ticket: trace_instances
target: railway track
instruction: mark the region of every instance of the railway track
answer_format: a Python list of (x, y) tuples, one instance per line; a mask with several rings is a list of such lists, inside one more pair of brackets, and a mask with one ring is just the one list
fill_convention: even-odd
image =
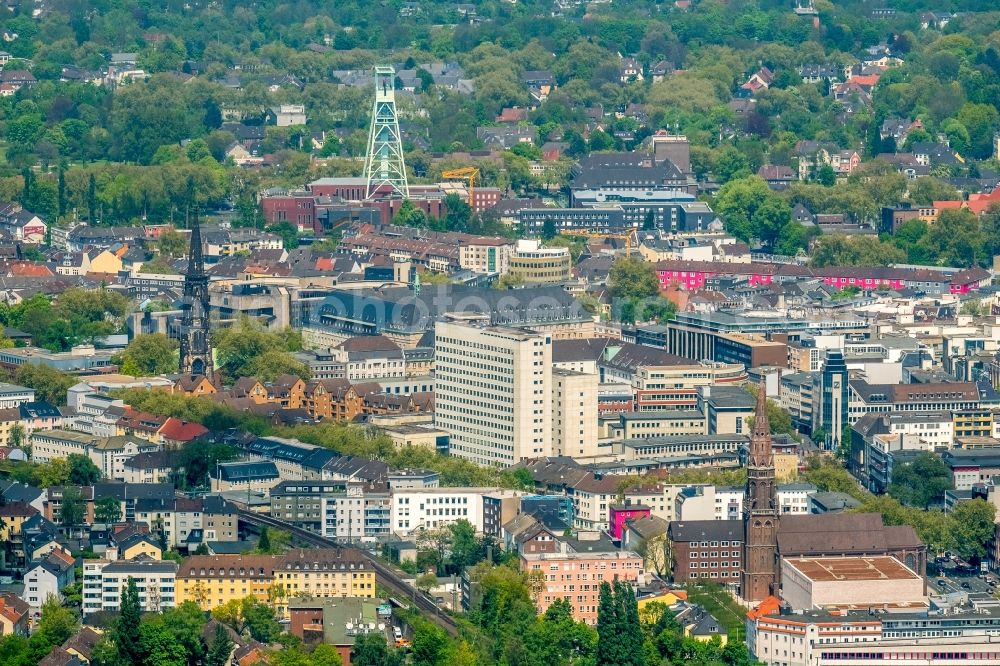
[[(358, 548), (358, 550), (371, 565), (376, 574), (377, 582), (400, 599), (410, 599), (415, 607), (423, 613), (427, 619), (437, 624), (454, 637), (458, 635), (458, 627), (454, 619), (431, 599), (410, 585), (393, 569), (382, 563), (366, 550)], [(308, 545), (325, 548), (343, 547), (343, 544), (300, 527), (295, 526), (270, 516), (249, 511), (241, 508), (239, 512), (239, 520), (248, 525), (280, 529), (290, 533), (293, 538)]]

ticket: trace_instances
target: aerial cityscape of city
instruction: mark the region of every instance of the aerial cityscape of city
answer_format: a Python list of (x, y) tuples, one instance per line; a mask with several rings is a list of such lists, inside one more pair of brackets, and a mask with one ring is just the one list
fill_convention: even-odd
[(0, 666), (898, 666), (1000, 666), (1000, 8), (991, 0), (481, 0), (299, 1), (8, 0), (0, 15)]

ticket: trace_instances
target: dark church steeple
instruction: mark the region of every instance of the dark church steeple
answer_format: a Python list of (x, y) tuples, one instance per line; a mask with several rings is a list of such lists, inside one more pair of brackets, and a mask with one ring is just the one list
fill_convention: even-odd
[(741, 594), (745, 601), (756, 603), (778, 592), (778, 567), (777, 536), (779, 513), (776, 493), (774, 460), (767, 407), (766, 386), (762, 379), (758, 391), (754, 427), (751, 435), (743, 510), (745, 537), (741, 586)]
[(192, 219), (189, 258), (188, 266), (184, 281), (183, 304), (183, 313), (181, 325), (179, 370), (181, 374), (196, 375), (204, 375), (213, 381), (213, 362), (210, 341), (208, 279), (204, 267), (203, 251), (197, 209), (194, 209)]

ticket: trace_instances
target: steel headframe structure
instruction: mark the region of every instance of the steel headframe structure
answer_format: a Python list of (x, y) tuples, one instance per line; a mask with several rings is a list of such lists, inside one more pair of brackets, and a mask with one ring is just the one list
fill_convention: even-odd
[(366, 190), (366, 198), (393, 196), (408, 198), (408, 185), (394, 93), (395, 70), (390, 66), (376, 66), (375, 71), (375, 94), (365, 168)]

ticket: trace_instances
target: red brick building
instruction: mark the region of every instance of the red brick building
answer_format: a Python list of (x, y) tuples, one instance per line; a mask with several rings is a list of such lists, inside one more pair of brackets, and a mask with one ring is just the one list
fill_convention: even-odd
[(298, 229), (311, 231), (315, 228), (316, 220), (316, 203), (315, 196), (305, 192), (295, 192), (285, 195), (281, 195), (263, 198), (261, 202), (263, 215), (266, 223), (271, 224), (286, 221), (295, 225)]

